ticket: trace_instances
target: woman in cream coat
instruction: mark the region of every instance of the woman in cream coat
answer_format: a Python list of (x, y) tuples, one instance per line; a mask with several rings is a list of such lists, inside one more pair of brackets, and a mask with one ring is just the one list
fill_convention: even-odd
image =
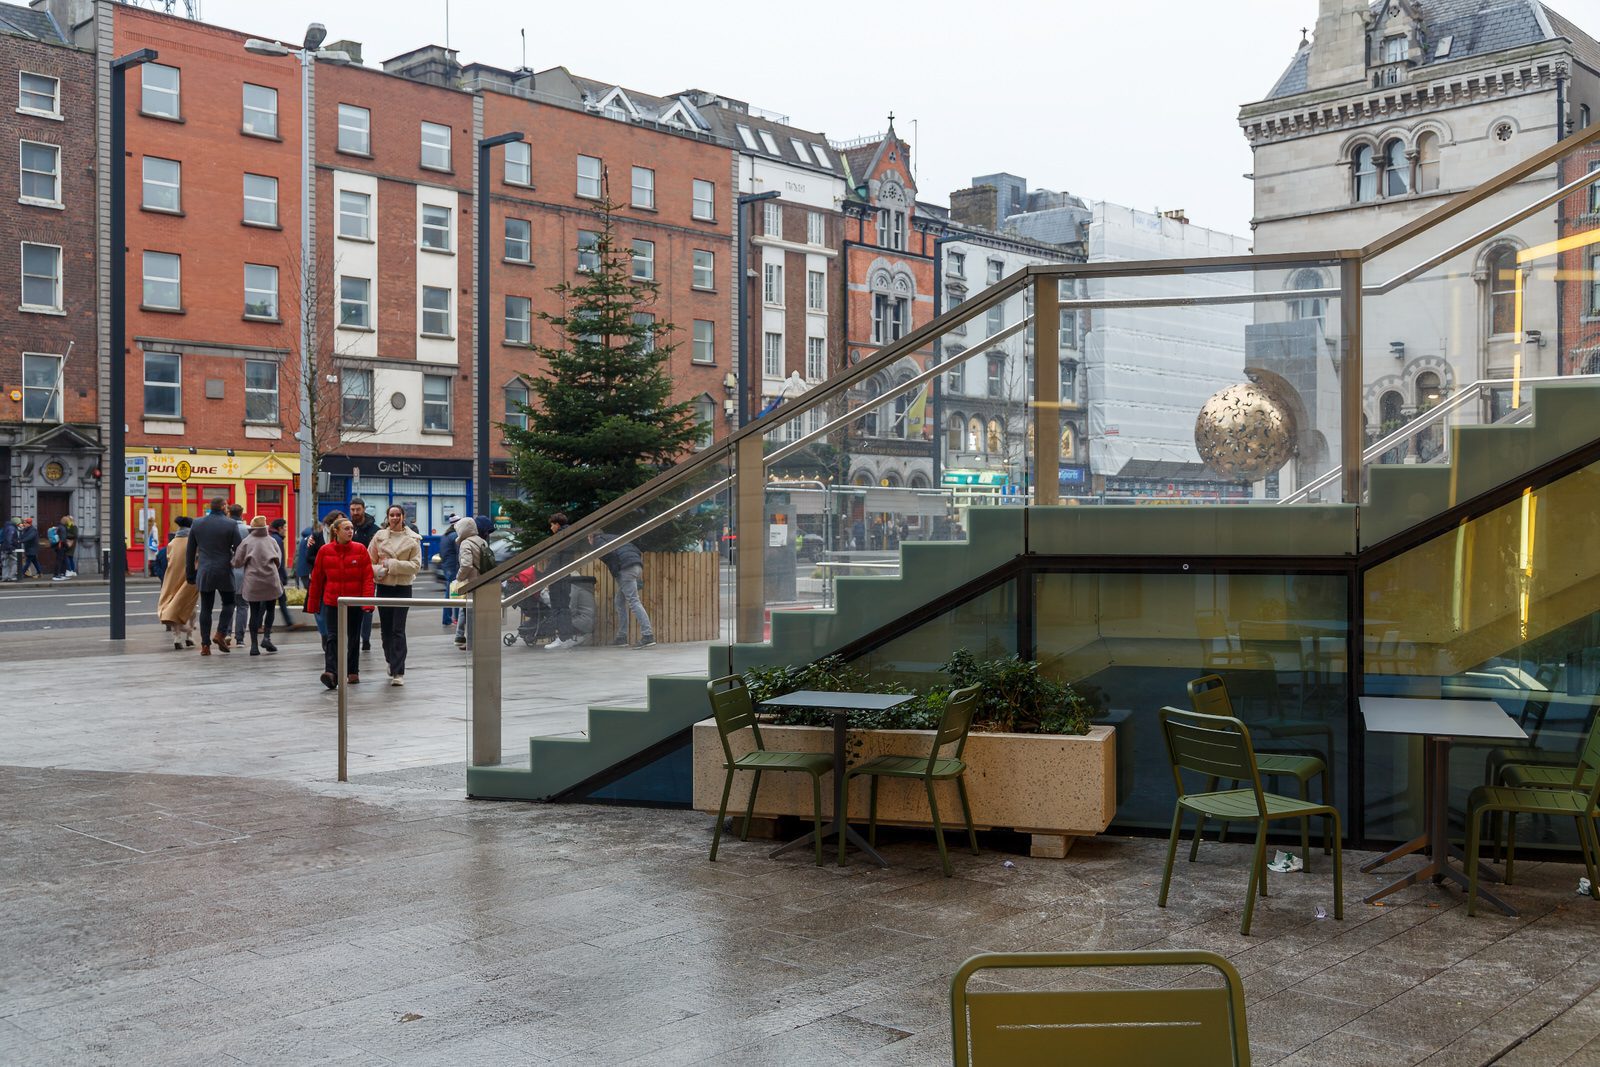
[[(368, 548), (373, 567), (376, 596), (381, 599), (410, 599), (412, 583), (421, 566), (420, 538), (407, 527), (404, 510), (398, 505), (391, 505), (386, 512), (384, 526), (375, 533)], [(379, 606), (378, 611), (382, 643), (391, 686), (404, 686), (407, 645), (405, 629), (409, 608), (405, 606)]]

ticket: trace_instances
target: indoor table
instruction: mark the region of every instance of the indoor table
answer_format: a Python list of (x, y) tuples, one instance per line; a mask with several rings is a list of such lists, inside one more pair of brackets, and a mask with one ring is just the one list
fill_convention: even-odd
[[(841, 835), (882, 867), (888, 868), (888, 862), (856, 832), (849, 828), (845, 819), (847, 778), (846, 771), (846, 733), (850, 712), (879, 711), (895, 707), (914, 699), (910, 694), (883, 694), (848, 692), (827, 692), (803, 690), (762, 701), (764, 707), (804, 708), (831, 712), (833, 724), (833, 752), (836, 793), (832, 822), (822, 832), (823, 838)], [(817, 833), (813, 831), (776, 849), (771, 855), (775, 857), (793, 849), (811, 846)]]
[[(1422, 834), (1360, 868), (1366, 873), (1411, 853), (1424, 851), (1429, 859), (1423, 866), (1364, 898), (1370, 904), (1393, 892), (1430, 877), (1437, 884), (1448, 878), (1465, 890), (1469, 882), (1465, 873), (1448, 862), (1452, 856), (1465, 863), (1465, 856), (1450, 843), (1448, 828), (1449, 753), (1452, 740), (1526, 740), (1527, 734), (1495, 701), (1372, 696), (1358, 698), (1367, 733), (1418, 736), (1424, 739), (1424, 814)], [(1511, 917), (1517, 915), (1516, 910), (1480, 886), (1479, 897)], [(1491, 868), (1480, 862), (1480, 873), (1494, 881), (1501, 880)]]

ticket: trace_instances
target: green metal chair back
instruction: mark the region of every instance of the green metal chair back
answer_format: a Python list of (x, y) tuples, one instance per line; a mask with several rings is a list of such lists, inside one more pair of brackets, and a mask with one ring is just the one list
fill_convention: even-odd
[(1186, 685), (1192, 708), (1196, 713), (1229, 717), (1233, 717), (1233, 709), (1224, 680), (1216, 674), (1207, 674), (1191, 681)]
[(1161, 709), (1159, 714), (1172, 768), (1177, 794), (1180, 799), (1186, 794), (1181, 771), (1188, 770), (1211, 778), (1248, 783), (1255, 795), (1258, 812), (1265, 817), (1266, 807), (1254, 752), (1247, 727), (1238, 718), (1189, 712), (1168, 706)]
[(1600, 716), (1596, 716), (1592, 723), (1585, 743), (1579, 754), (1578, 764), (1575, 770), (1572, 789), (1583, 792), (1583, 777), (1586, 769), (1595, 776), (1587, 791), (1588, 795), (1587, 807), (1590, 817), (1594, 817), (1600, 804)]
[[(1225, 958), (1206, 951), (1164, 951), (984, 954), (969, 959), (953, 977), (951, 992), (953, 1053), (955, 1066), (1034, 1063), (1172, 1063), (1192, 1067), (1249, 1067), (1249, 1045), (1242, 980)], [(1223, 974), (1223, 987), (1069, 991), (968, 990), (968, 981), (978, 971), (999, 969), (1155, 966), (1192, 967), (1209, 966)]]
[(762, 751), (764, 747), (749, 691), (741, 676), (730, 675), (707, 682), (707, 693), (727, 763), (731, 765), (735, 760), (729, 738), (746, 727), (751, 730), (755, 748)]
[(947, 698), (945, 706), (929, 757), (928, 771), (930, 775), (942, 749), (953, 742), (956, 746), (950, 758), (961, 759), (978, 705), (979, 687), (971, 686), (966, 688), (952, 691)]

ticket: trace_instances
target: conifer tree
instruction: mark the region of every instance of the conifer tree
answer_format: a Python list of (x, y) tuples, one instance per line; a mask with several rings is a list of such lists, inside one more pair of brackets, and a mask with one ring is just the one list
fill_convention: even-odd
[(602, 204), (598, 242), (578, 249), (580, 278), (551, 287), (563, 304), (560, 314), (540, 312), (537, 317), (557, 331), (558, 345), (533, 349), (546, 365), (544, 374), (521, 376), (531, 398), (524, 408), (526, 428), (502, 425), (523, 499), (502, 502), (525, 546), (547, 537), (549, 515), (562, 510), (575, 520), (627, 493), (685, 456), (706, 428), (695, 417), (692, 402), (672, 402), (673, 384), (666, 368), (676, 346), (670, 342), (672, 324), (636, 321), (635, 315), (655, 305), (657, 285), (633, 277), (631, 250), (618, 247), (613, 216), (615, 205), (607, 198)]

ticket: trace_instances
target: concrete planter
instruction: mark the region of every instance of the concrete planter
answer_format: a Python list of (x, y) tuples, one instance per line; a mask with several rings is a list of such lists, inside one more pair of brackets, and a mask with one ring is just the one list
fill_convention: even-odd
[[(972, 732), (965, 749), (966, 779), (975, 825), (980, 829), (1002, 828), (1033, 834), (1032, 855), (1055, 858), (1064, 856), (1074, 838), (1104, 832), (1115, 814), (1116, 745), (1114, 728), (1098, 724), (1082, 736)], [(694, 725), (694, 808), (715, 815), (725, 778), (723, 755), (713, 719)], [(765, 773), (754, 812), (759, 819), (787, 815), (809, 819), (811, 811), (810, 779), (801, 773)], [(888, 825), (932, 827), (925, 795), (919, 782), (884, 780), (879, 789), (879, 822)], [(863, 743), (850, 752), (851, 765), (882, 755), (926, 755), (933, 736), (930, 730), (851, 730), (850, 737)], [(769, 749), (814, 752), (832, 752), (832, 728), (763, 725), (762, 738)], [(960, 802), (954, 782), (936, 783), (942, 821), (948, 827), (960, 824)], [(852, 822), (867, 822), (869, 781), (860, 777), (851, 783), (848, 809)], [(754, 775), (741, 770), (736, 777), (728, 812), (742, 814)], [(824, 816), (831, 816), (834, 792), (829, 780), (824, 781)], [(735, 757), (749, 750), (749, 733), (736, 737)]]

